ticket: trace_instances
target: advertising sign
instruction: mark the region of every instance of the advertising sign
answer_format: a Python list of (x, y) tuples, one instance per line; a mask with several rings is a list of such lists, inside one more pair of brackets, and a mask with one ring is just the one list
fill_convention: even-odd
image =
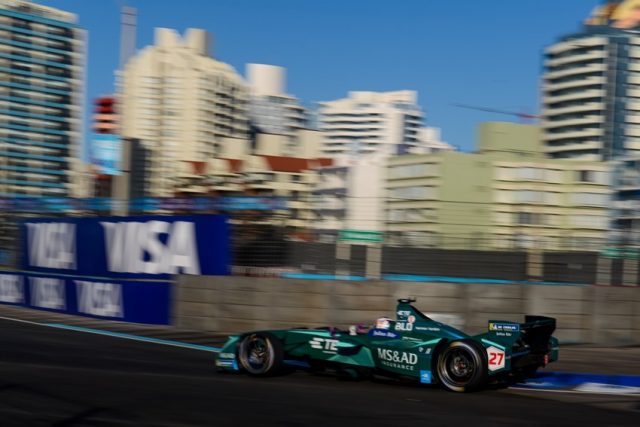
[(339, 231), (338, 239), (341, 241), (355, 242), (382, 243), (383, 239), (383, 233), (379, 231), (370, 231), (354, 230), (344, 229)]
[(117, 280), (103, 280), (60, 277), (31, 274), (0, 272), (0, 303), (26, 306), (31, 308), (119, 321), (152, 324), (170, 324), (170, 301), (171, 285), (167, 282), (137, 282)]
[(91, 140), (91, 161), (98, 169), (99, 173), (107, 175), (119, 175), (121, 171), (122, 143), (120, 135), (93, 133)]
[(204, 275), (230, 275), (230, 252), (229, 229), (226, 216), (218, 215), (186, 216), (93, 217), (73, 218), (30, 219), (20, 223), (23, 252), (22, 257), (22, 270), (41, 273), (60, 273), (90, 277), (165, 279), (177, 274)]

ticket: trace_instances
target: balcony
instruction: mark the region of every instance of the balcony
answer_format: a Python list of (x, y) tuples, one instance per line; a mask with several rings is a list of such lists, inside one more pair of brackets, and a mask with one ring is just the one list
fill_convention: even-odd
[(569, 55), (559, 58), (545, 60), (545, 67), (552, 68), (573, 63), (582, 62), (586, 62), (605, 59), (607, 56), (607, 52), (602, 49), (596, 49), (589, 52), (573, 55)]
[(589, 102), (587, 103), (582, 103), (578, 105), (566, 107), (558, 108), (551, 108), (547, 107), (542, 110), (542, 115), (546, 117), (550, 117), (560, 115), (577, 113), (597, 111), (605, 111), (605, 104), (601, 102)]
[(640, 137), (640, 126), (636, 127), (637, 125), (635, 126), (628, 126), (625, 128), (625, 132), (624, 132), (626, 136), (636, 137)]
[(578, 91), (574, 93), (564, 95), (556, 96), (545, 96), (543, 99), (544, 104), (548, 105), (562, 102), (578, 100), (582, 99), (599, 98), (605, 98), (605, 90), (591, 89), (593, 90), (582, 91)]
[(569, 126), (578, 126), (594, 124), (601, 124), (605, 122), (605, 117), (602, 115), (591, 115), (583, 118), (579, 118), (563, 120), (553, 121), (544, 121), (541, 126), (546, 129), (551, 129)]
[(587, 141), (583, 142), (558, 145), (554, 145), (546, 144), (544, 148), (545, 152), (550, 153), (556, 153), (568, 151), (598, 150), (602, 148), (601, 142), (597, 141)]
[(550, 54), (559, 54), (561, 53), (593, 46), (606, 46), (608, 43), (608, 39), (604, 37), (590, 37), (584, 38), (570, 40), (564, 41), (566, 42), (557, 43), (545, 49), (545, 53)]
[(592, 85), (597, 85), (599, 84), (604, 85), (606, 82), (605, 77), (587, 77), (589, 78), (580, 79), (559, 83), (554, 83), (548, 82), (543, 84), (542, 89), (546, 92), (554, 91), (572, 88), (575, 88)]
[(553, 133), (545, 132), (543, 140), (550, 141), (566, 139), (590, 138), (597, 137), (602, 137), (604, 133), (604, 129), (584, 129), (584, 130), (564, 132), (558, 133)]
[(549, 79), (557, 79), (573, 75), (585, 74), (588, 73), (603, 72), (607, 70), (606, 64), (592, 64), (594, 65), (578, 66), (564, 70), (547, 72), (544, 76), (544, 78)]

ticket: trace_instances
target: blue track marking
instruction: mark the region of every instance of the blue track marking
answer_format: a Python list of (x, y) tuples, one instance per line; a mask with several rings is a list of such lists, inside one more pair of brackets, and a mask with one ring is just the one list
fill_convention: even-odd
[[(495, 279), (473, 278), (463, 278), (443, 276), (401, 275), (403, 274), (387, 274), (382, 276), (382, 280), (389, 281), (426, 282), (436, 283), (434, 282), (449, 283), (472, 284), (520, 284), (543, 285), (582, 286), (582, 284), (558, 282), (536, 282), (518, 281)], [(280, 277), (289, 279), (310, 280), (343, 281), (351, 281), (360, 282), (369, 281), (366, 277), (353, 275), (343, 276), (328, 274), (304, 273), (282, 273)]]
[(191, 349), (216, 353), (220, 352), (221, 348), (209, 346), (187, 343), (178, 341), (161, 339), (148, 337), (125, 333), (115, 332), (69, 325), (56, 323), (43, 323), (42, 325), (55, 328), (95, 334), (113, 337), (157, 344)]
[(540, 389), (540, 388), (549, 389), (569, 389), (578, 387), (587, 384), (599, 384), (618, 387), (635, 388), (640, 389), (640, 376), (634, 375), (612, 375), (592, 374), (574, 373), (552, 372), (538, 373), (536, 377), (528, 380), (524, 383), (518, 385), (518, 387)]

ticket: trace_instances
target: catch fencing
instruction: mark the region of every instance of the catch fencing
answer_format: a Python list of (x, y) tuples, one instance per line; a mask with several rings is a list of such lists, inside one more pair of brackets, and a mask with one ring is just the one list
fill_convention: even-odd
[[(634, 247), (615, 247), (603, 245), (601, 250), (482, 249), (484, 241), (470, 242), (470, 246), (479, 249), (444, 249), (433, 247), (399, 246), (382, 244), (362, 244), (342, 242), (326, 243), (315, 241), (301, 241), (287, 228), (264, 224), (236, 223), (231, 225), (232, 259), (231, 274), (243, 276), (274, 277), (298, 274), (349, 277), (356, 278), (393, 278), (448, 277), (452, 278), (518, 281), (534, 281), (591, 284), (640, 285), (639, 260)], [(0, 228), (0, 267), (7, 269), (18, 269), (21, 246), (18, 225), (23, 216), (15, 216), (9, 220), (5, 217)]]
[[(337, 232), (329, 238), (317, 230), (286, 227), (287, 219), (286, 203), (276, 198), (245, 197), (213, 199), (140, 199), (132, 201), (128, 209), (131, 216), (151, 213), (162, 215), (224, 213), (230, 218), (231, 232), (232, 274), (242, 276), (280, 277), (325, 276), (357, 279), (370, 278), (418, 280), (444, 277), (457, 279), (553, 282), (590, 284), (639, 285), (640, 251), (636, 246), (600, 240), (577, 240), (559, 235), (551, 242), (542, 240), (535, 243), (515, 237), (493, 236), (433, 235), (423, 241), (404, 241), (391, 233), (379, 233), (379, 240), (357, 242), (341, 239)], [(107, 199), (91, 199), (80, 201), (43, 199), (38, 201), (31, 200), (0, 206), (0, 268), (17, 269), (22, 248), (18, 224), (24, 219), (44, 217), (71, 218), (107, 215), (115, 206)]]

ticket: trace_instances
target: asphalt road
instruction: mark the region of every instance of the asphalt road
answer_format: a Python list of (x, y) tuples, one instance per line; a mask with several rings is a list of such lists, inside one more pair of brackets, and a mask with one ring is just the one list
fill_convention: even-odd
[(435, 388), (390, 382), (347, 382), (328, 376), (314, 376), (304, 373), (266, 379), (254, 379), (239, 375), (215, 373), (211, 353), (0, 320), (0, 426), (109, 426), (132, 425), (165, 426), (242, 426), (249, 425), (272, 426), (428, 426), (440, 425), (507, 426), (587, 426), (637, 425), (640, 418), (640, 396), (632, 397), (495, 390), (459, 395)]

